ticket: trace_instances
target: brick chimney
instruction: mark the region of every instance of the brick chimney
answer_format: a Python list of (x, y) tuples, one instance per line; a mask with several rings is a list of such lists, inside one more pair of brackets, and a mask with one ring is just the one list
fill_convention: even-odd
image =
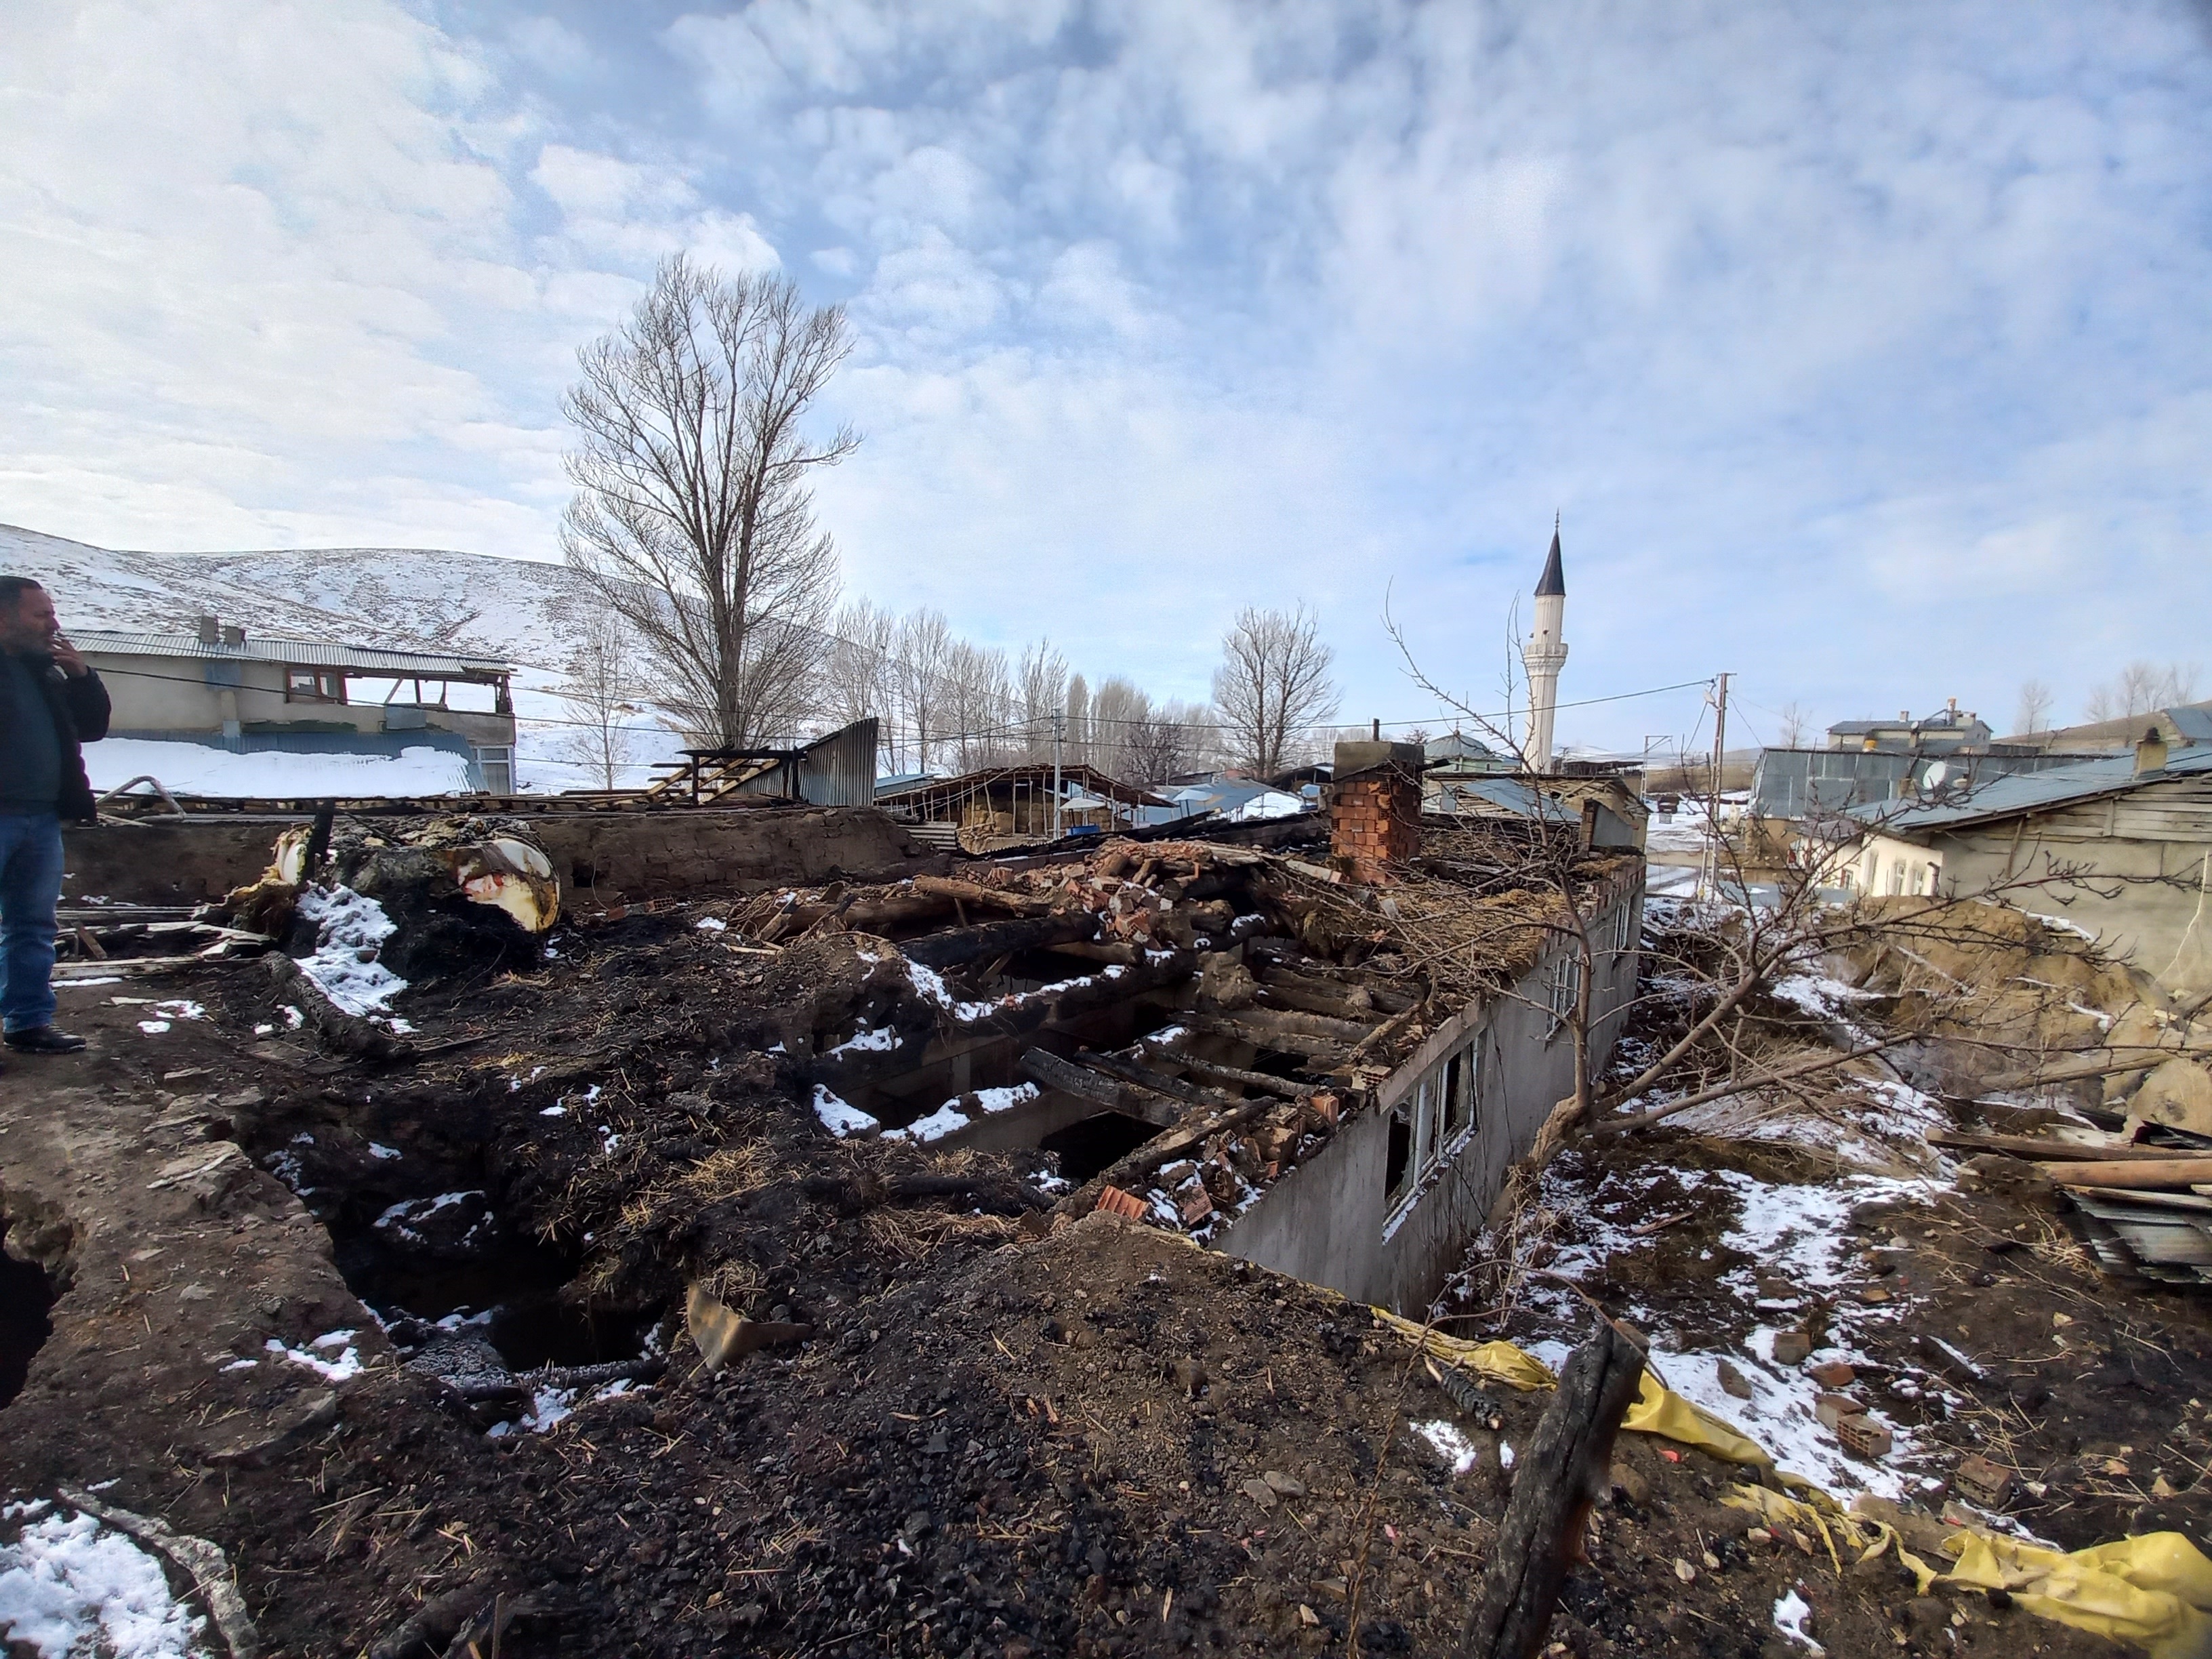
[(212, 646), (219, 643), (220, 633), (218, 618), (214, 614), (201, 614), (197, 620), (197, 632), (198, 642), (204, 645)]
[(1337, 743), (1329, 799), (1332, 863), (1347, 879), (1366, 885), (1389, 884), (1393, 879), (1388, 866), (1413, 858), (1420, 849), (1421, 771), (1426, 756), (1421, 744), (1370, 741)]

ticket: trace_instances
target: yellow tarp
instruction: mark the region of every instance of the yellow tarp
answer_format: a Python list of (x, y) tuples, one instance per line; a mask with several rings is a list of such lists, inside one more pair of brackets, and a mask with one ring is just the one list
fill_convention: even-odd
[(1651, 1434), (1703, 1449), (1726, 1462), (1771, 1468), (1773, 1461), (1764, 1450), (1723, 1420), (1666, 1389), (1648, 1368), (1641, 1377), (1639, 1396), (1623, 1418), (1620, 1427), (1632, 1431)]
[[(1883, 1521), (1844, 1514), (1829, 1497), (1792, 1474), (1778, 1478), (1806, 1492), (1801, 1499), (1762, 1486), (1740, 1486), (1727, 1502), (1769, 1521), (1816, 1534), (1839, 1572), (1844, 1565), (1838, 1540), (1861, 1562), (1888, 1551), (1917, 1577), (1923, 1595), (1936, 1583), (2008, 1591), (2030, 1613), (2067, 1626), (2143, 1647), (2155, 1659), (2212, 1659), (2212, 1563), (2185, 1536), (2173, 1532), (2151, 1534), (2069, 1553), (2038, 1547), (1972, 1527), (1955, 1528), (1942, 1547), (1956, 1560), (1948, 1571), (1940, 1573), (1908, 1549), (1897, 1529)], [(1774, 1470), (1772, 1457), (1724, 1420), (1667, 1389), (1648, 1369), (1621, 1427), (1702, 1449), (1725, 1461)], [(1541, 1362), (1508, 1341), (1469, 1343), (1376, 1308), (1375, 1316), (1433, 1358), (1526, 1393), (1557, 1386), (1557, 1376)]]

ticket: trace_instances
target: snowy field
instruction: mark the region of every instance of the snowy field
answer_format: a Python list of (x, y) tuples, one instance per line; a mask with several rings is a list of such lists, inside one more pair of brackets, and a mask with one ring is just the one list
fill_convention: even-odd
[(431, 795), (465, 792), (470, 787), (464, 757), (430, 747), (408, 748), (398, 757), (280, 753), (239, 755), (200, 744), (112, 738), (85, 747), (86, 769), (95, 793), (102, 793), (144, 775), (156, 777), (171, 793), (227, 797)]

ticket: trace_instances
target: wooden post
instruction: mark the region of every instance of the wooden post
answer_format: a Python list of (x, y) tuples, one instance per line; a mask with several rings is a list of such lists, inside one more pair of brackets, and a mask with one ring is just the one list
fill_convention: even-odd
[(1602, 1320), (1590, 1340), (1570, 1355), (1556, 1392), (1521, 1460), (1509, 1504), (1483, 1572), (1460, 1650), (1465, 1659), (1533, 1659), (1541, 1650), (1568, 1570), (1583, 1557), (1586, 1517), (1607, 1480), (1613, 1444), (1621, 1417), (1638, 1394), (1644, 1364), (1644, 1352), (1614, 1322)]

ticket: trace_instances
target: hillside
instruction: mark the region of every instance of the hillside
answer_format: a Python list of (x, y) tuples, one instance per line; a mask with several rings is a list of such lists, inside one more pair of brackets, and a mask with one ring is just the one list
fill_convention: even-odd
[(157, 553), (105, 549), (0, 524), (0, 571), (32, 575), (50, 588), (66, 627), (188, 631), (198, 616), (210, 611), (259, 634), (492, 653), (544, 676), (566, 673), (577, 608), (586, 602), (581, 578), (565, 567), (439, 550), (384, 549), (292, 550), (264, 552)]
[[(439, 550), (344, 549), (166, 554), (106, 549), (0, 524), (0, 573), (32, 575), (52, 591), (64, 628), (190, 632), (198, 617), (210, 612), (255, 635), (495, 654), (515, 665), (519, 781), (524, 788), (556, 790), (592, 783), (589, 769), (567, 751), (572, 714), (556, 690), (568, 675), (578, 618), (591, 601), (582, 578), (564, 566)], [(173, 786), (225, 793), (258, 787), (283, 793), (279, 757), (252, 757), (268, 777), (258, 786), (239, 777), (236, 765), (188, 752), (157, 765), (142, 753), (87, 751), (96, 787), (107, 787), (151, 767)], [(671, 757), (681, 738), (641, 713), (620, 781), (641, 783), (653, 763)], [(387, 786), (395, 790), (422, 788), (421, 781), (393, 774)]]

